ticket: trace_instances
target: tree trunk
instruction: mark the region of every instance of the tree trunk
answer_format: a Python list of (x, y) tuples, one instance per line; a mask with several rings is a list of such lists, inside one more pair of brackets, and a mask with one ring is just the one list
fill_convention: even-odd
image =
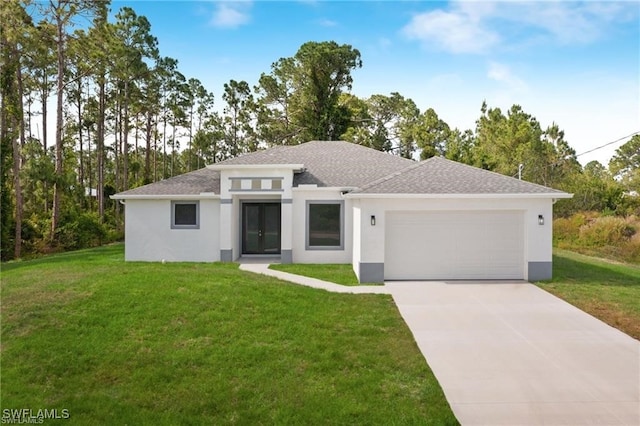
[(43, 72), (43, 79), (42, 102), (42, 143), (45, 154), (47, 150), (47, 106), (48, 90), (46, 89), (47, 81), (46, 69)]
[(83, 134), (82, 107), (82, 79), (78, 78), (77, 98), (76, 99), (77, 103), (78, 123), (78, 131), (79, 153), (79, 166), (78, 181), (81, 188), (85, 189), (84, 159)]
[(25, 143), (25, 130), (23, 108), (23, 97), (24, 91), (20, 60), (19, 54), (14, 51), (14, 56), (17, 64), (16, 68), (16, 72), (18, 87), (18, 110), (16, 116), (19, 131), (20, 145), (18, 145), (18, 139), (14, 137), (12, 142), (13, 144), (13, 151), (14, 169), (13, 171), (15, 199), (15, 231), (14, 258), (17, 259), (21, 257), (22, 230), (23, 212), (23, 197), (21, 185), (20, 174), (22, 163), (21, 149)]
[(58, 18), (57, 23), (57, 105), (56, 118), (56, 147), (55, 170), (55, 176), (53, 202), (51, 221), (50, 241), (54, 240), (58, 224), (60, 210), (63, 175), (63, 105), (64, 75), (65, 71), (64, 42), (64, 31), (62, 19)]
[[(47, 115), (48, 115), (47, 106), (48, 90), (43, 85), (42, 98), (42, 142), (44, 155), (47, 156)], [(48, 212), (48, 183), (46, 180), (43, 184), (44, 213), (47, 214)], [(43, 79), (44, 79), (43, 83), (46, 84), (47, 75), (45, 70)]]
[(98, 213), (101, 221), (104, 221), (104, 141), (105, 133), (104, 129), (105, 125), (105, 89), (104, 72), (99, 78), (99, 105), (98, 112), (97, 133), (96, 150), (97, 184)]
[(152, 119), (153, 115), (150, 110), (147, 112), (146, 129), (146, 143), (145, 160), (144, 179), (144, 183), (146, 184), (150, 183), (150, 164), (151, 148), (152, 126)]
[(129, 151), (128, 146), (129, 122), (129, 114), (128, 107), (129, 109), (128, 94), (128, 79), (126, 79), (124, 83), (124, 106), (123, 104), (124, 114), (123, 119), (121, 124), (122, 130), (122, 136), (123, 150), (121, 151), (123, 155), (123, 173), (122, 190), (125, 191), (128, 189), (128, 155)]

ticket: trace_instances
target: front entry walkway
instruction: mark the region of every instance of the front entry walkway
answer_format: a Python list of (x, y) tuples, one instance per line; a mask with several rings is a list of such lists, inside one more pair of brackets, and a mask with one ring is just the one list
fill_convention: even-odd
[(366, 294), (390, 294), (389, 289), (384, 286), (346, 286), (328, 282), (321, 280), (280, 271), (269, 269), (269, 264), (262, 262), (248, 262), (250, 263), (240, 262), (240, 269), (251, 272), (271, 276), (283, 280), (310, 287), (337, 293)]
[(401, 314), (414, 336), (419, 348), (438, 380), (458, 420), (465, 425), (640, 425), (640, 342), (529, 283), (483, 282), (388, 282), (383, 286), (363, 286), (349, 287), (269, 269), (267, 264), (240, 264), (242, 270), (269, 275), (288, 281), (329, 291), (345, 293), (376, 293), (391, 294)]

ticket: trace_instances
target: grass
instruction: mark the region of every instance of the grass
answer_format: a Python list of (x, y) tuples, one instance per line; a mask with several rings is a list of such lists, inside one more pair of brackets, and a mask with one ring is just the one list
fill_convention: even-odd
[(594, 258), (564, 250), (555, 249), (553, 260), (553, 279), (548, 282), (537, 283), (542, 288), (635, 338), (640, 340), (640, 266), (620, 263)]
[(123, 245), (115, 245), (2, 265), (1, 282), (2, 309), (1, 390), (0, 409), (68, 409), (71, 417), (60, 424), (458, 424), (441, 390), (389, 295), (341, 295), (294, 285), (265, 276), (239, 271), (236, 264), (123, 263)]
[(271, 264), (269, 269), (272, 269), (313, 278), (347, 286), (370, 285), (380, 285), (384, 283), (359, 283), (351, 264)]

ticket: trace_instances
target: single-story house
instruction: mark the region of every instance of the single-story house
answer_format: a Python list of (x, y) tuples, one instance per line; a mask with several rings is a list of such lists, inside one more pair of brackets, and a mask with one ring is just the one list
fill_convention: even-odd
[(229, 262), (252, 256), (277, 256), (282, 263), (351, 263), (360, 282), (380, 282), (385, 280), (520, 279), (531, 281), (550, 278), (552, 274), (552, 206), (557, 199), (570, 198), (571, 194), (437, 157), (418, 162), (343, 141), (313, 141), (295, 146), (280, 146), (244, 155), (185, 174), (116, 194), (112, 197), (125, 204), (125, 257), (127, 261), (160, 261)]

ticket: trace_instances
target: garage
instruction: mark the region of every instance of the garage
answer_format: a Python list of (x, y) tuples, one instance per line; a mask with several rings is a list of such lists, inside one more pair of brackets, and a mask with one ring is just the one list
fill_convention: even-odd
[(386, 280), (430, 279), (434, 280), (455, 279), (524, 279), (524, 211), (488, 211), (478, 210), (476, 211), (428, 211), (387, 212), (385, 231), (385, 251), (384, 274)]

